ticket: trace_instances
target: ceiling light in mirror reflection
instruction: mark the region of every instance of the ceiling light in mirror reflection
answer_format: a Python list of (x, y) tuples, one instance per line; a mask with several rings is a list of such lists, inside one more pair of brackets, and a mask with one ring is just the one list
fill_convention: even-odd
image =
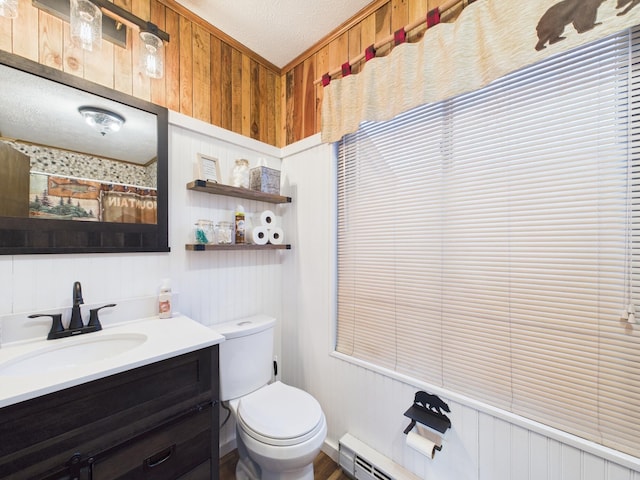
[(88, 125), (99, 132), (103, 136), (107, 133), (116, 132), (120, 131), (121, 127), (125, 122), (125, 118), (118, 114), (107, 110), (94, 107), (80, 107), (78, 110), (85, 120)]
[[(57, 83), (48, 81), (40, 77), (5, 66), (0, 67), (0, 137), (47, 148), (52, 148), (141, 165), (148, 165), (154, 162), (157, 155), (157, 125), (156, 116), (152, 113)], [(126, 120), (125, 126), (118, 132), (117, 138), (111, 134), (103, 136), (97, 131), (88, 128), (83, 117), (78, 113), (78, 109), (87, 106), (95, 107), (111, 112), (115, 112)], [(73, 176), (76, 172), (64, 172)]]

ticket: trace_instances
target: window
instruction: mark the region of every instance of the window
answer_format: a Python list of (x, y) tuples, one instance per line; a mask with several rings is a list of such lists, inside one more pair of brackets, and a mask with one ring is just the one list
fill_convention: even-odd
[(422, 106), (385, 123), (363, 123), (357, 133), (345, 136), (338, 147), (338, 320), (336, 351), (448, 389), (635, 456), (640, 456), (637, 434), (640, 429), (640, 327), (623, 319), (629, 305), (637, 304), (640, 282), (637, 253), (640, 200), (640, 163), (634, 90), (638, 89), (632, 54), (640, 43), (638, 32), (625, 32), (516, 72), (481, 90), (440, 103)]

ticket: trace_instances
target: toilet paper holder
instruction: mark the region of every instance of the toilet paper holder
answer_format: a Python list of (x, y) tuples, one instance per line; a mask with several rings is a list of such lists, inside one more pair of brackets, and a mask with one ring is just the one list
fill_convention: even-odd
[(404, 414), (407, 417), (411, 419), (410, 424), (404, 429), (404, 434), (408, 434), (415, 426), (417, 422), (431, 429), (443, 434), (451, 427), (451, 421), (442, 411), (450, 412), (448, 405), (437, 395), (428, 393), (424, 391), (418, 391), (415, 395), (414, 402)]

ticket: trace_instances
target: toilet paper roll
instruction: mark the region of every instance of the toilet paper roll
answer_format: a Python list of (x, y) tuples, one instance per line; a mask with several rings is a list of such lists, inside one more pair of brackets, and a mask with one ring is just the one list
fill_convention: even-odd
[(407, 433), (406, 440), (406, 445), (420, 453), (428, 458), (433, 459), (436, 450), (440, 445), (440, 441), (431, 441), (436, 439), (430, 439), (423, 436), (415, 431), (413, 430)]
[(264, 210), (260, 215), (260, 225), (265, 226), (270, 228), (275, 226), (275, 217), (274, 213), (270, 210)]
[(284, 233), (281, 227), (273, 227), (268, 229), (269, 235), (269, 243), (276, 245), (282, 244), (284, 241)]
[(258, 226), (260, 227), (255, 227), (251, 230), (250, 234), (250, 238), (252, 243), (258, 245), (265, 245), (269, 240), (269, 231), (267, 227), (263, 226)]

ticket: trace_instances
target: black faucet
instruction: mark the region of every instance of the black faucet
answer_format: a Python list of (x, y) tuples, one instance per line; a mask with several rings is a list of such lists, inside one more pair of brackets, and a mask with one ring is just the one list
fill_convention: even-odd
[(52, 326), (47, 338), (49, 340), (98, 331), (102, 329), (98, 316), (98, 312), (103, 308), (111, 307), (115, 307), (117, 304), (108, 304), (94, 309), (90, 309), (90, 318), (88, 324), (85, 326), (82, 319), (80, 305), (84, 303), (82, 295), (82, 291), (80, 282), (76, 281), (73, 286), (73, 304), (70, 322), (68, 328), (65, 330), (61, 320), (62, 314), (37, 314), (29, 315), (29, 318), (44, 317), (48, 316), (52, 318)]
[(82, 318), (80, 307), (80, 305), (84, 303), (82, 295), (82, 290), (80, 282), (76, 281), (73, 286), (73, 291), (72, 295), (73, 299), (73, 303), (70, 323), (69, 324), (69, 330), (77, 330), (83, 328), (84, 324)]

